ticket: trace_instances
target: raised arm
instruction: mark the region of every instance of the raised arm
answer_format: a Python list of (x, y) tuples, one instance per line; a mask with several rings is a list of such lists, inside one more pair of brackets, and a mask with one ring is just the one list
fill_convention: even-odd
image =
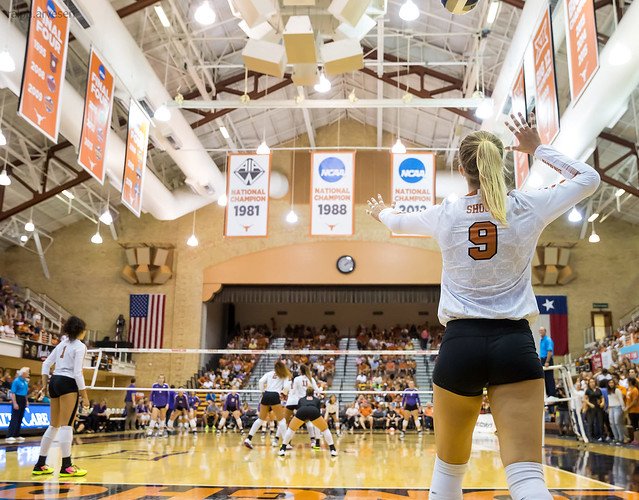
[(441, 206), (437, 205), (419, 212), (406, 213), (395, 210), (394, 207), (387, 207), (380, 194), (377, 199), (372, 197), (368, 202), (368, 212), (372, 217), (381, 222), (392, 231), (399, 234), (416, 234), (426, 236), (433, 236), (436, 230)]

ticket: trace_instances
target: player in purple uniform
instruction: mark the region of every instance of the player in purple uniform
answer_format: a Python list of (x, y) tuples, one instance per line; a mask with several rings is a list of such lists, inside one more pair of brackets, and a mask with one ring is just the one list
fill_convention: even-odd
[(168, 421), (168, 430), (173, 432), (175, 420), (180, 417), (188, 419), (189, 415), (190, 406), (189, 405), (188, 397), (185, 392), (183, 387), (180, 387), (177, 392), (174, 398), (173, 410)]
[(238, 428), (242, 434), (243, 432), (243, 425), (241, 419), (242, 412), (241, 411), (241, 403), (240, 396), (236, 391), (231, 391), (226, 397), (223, 408), (222, 417), (218, 426), (218, 433), (223, 430), (226, 431), (225, 424), (230, 414), (234, 418)]
[(414, 381), (410, 380), (408, 383), (409, 387), (404, 390), (402, 400), (403, 418), (404, 418), (401, 432), (401, 436), (403, 437), (408, 426), (411, 417), (412, 417), (416, 427), (416, 429), (420, 435), (422, 431), (421, 424), (419, 417), (419, 408), (421, 404), (419, 394), (416, 389)]
[(192, 431), (195, 435), (197, 432), (197, 411), (199, 407), (200, 403), (200, 398), (192, 392), (188, 394), (189, 414), (189, 423)]
[(148, 427), (147, 434), (148, 437), (152, 436), (156, 426), (158, 426), (161, 434), (166, 436), (165, 426), (167, 410), (169, 402), (169, 386), (165, 381), (165, 376), (160, 374), (156, 383), (153, 384), (150, 399), (152, 406), (151, 419)]

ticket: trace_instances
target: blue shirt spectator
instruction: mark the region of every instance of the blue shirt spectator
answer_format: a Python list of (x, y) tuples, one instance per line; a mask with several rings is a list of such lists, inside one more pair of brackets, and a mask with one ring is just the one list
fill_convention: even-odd
[(28, 396), (28, 388), (29, 384), (27, 379), (26, 379), (21, 376), (17, 376), (14, 380), (11, 386), (11, 391), (14, 395), (19, 396)]
[(134, 383), (131, 383), (128, 387), (128, 389), (126, 393), (124, 402), (127, 403), (132, 403), (136, 392)]
[(547, 358), (549, 351), (551, 354), (551, 358), (554, 353), (554, 343), (548, 335), (541, 336), (540, 345), (540, 358), (545, 361)]

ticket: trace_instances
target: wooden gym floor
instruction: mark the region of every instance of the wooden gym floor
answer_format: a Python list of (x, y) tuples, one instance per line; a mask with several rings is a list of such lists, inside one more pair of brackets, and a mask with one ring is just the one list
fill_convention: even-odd
[[(187, 499), (226, 498), (301, 499), (350, 498), (395, 500), (405, 498), (426, 500), (435, 453), (433, 435), (417, 436), (410, 432), (403, 441), (396, 435), (345, 434), (336, 441), (340, 456), (331, 460), (326, 447), (319, 451), (311, 451), (306, 434), (297, 435), (292, 443), (296, 446), (286, 459), (277, 458), (268, 438), (263, 441), (259, 434), (254, 438), (255, 450), (242, 448), (240, 434), (228, 433), (218, 437), (212, 433), (147, 439), (138, 433), (118, 433), (76, 437), (73, 460), (90, 472), (85, 477), (59, 482), (56, 476), (35, 479), (29, 474), (37, 458), (39, 438), (31, 438), (19, 445), (0, 445), (0, 499), (99, 499), (136, 500), (162, 498)], [(598, 445), (578, 446), (576, 441), (548, 438), (545, 449), (546, 477), (556, 499), (639, 499), (639, 449)], [(464, 486), (466, 499), (509, 499), (495, 439), (489, 436), (476, 442)], [(59, 468), (59, 449), (53, 445), (49, 464)]]

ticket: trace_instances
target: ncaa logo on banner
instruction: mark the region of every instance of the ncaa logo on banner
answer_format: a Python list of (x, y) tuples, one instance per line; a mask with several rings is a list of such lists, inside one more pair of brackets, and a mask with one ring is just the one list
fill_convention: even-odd
[(55, 4), (52, 0), (48, 0), (47, 5), (47, 9), (48, 15), (51, 19), (57, 17), (57, 10)]
[(425, 177), (426, 173), (426, 168), (423, 163), (423, 162), (416, 158), (406, 158), (399, 166), (399, 175), (401, 179), (405, 182), (410, 183), (416, 183), (421, 181)]
[(255, 183), (266, 171), (252, 158), (250, 158), (240, 164), (234, 171), (234, 173), (245, 185), (249, 186)]
[(106, 70), (104, 66), (105, 65), (100, 64), (98, 69), (98, 73), (100, 80), (104, 81), (106, 77)]
[(346, 175), (346, 171), (344, 163), (338, 158), (334, 157), (328, 157), (323, 160), (319, 165), (319, 174), (321, 178), (325, 181), (330, 183), (334, 183), (339, 181)]

